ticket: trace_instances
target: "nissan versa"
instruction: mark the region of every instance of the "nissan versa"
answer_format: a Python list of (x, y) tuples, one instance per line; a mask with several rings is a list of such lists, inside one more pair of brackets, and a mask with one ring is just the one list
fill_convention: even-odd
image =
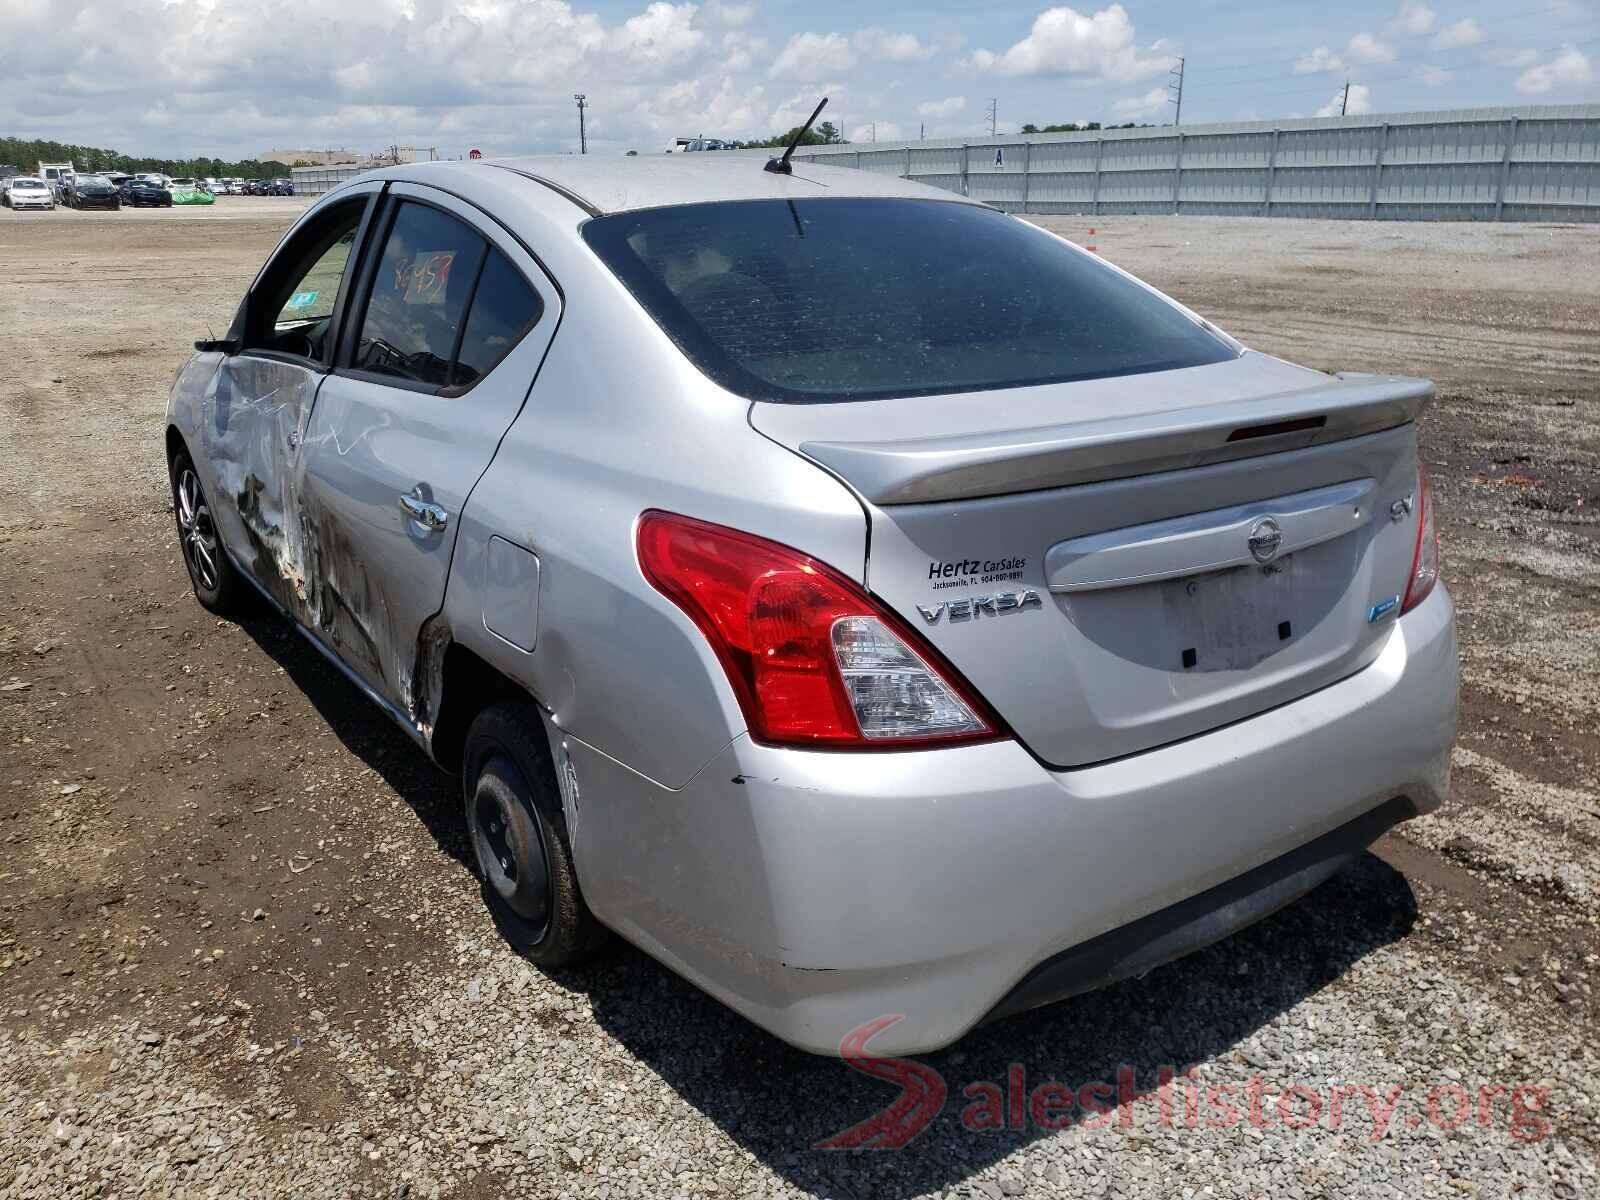
[(851, 169), (693, 155), (418, 163), (366, 174), (315, 201), (266, 261), (223, 338), (201, 342), (173, 387), (165, 436), (180, 539), (195, 593), (215, 613), (260, 592), (463, 785), (466, 824), (488, 904), (507, 939), (542, 966), (573, 962), (614, 930), (790, 1044), (835, 1054), (848, 1031), (894, 1014), (871, 1048), (895, 1054), (944, 1046), (980, 1022), (1133, 975), (1236, 930), (1313, 888), (1395, 823), (1442, 803), (1456, 721), (1457, 651), (1415, 421), (1434, 389), (1416, 378), (1323, 374), (1254, 351), (1112, 265), (1026, 222), (951, 193)]

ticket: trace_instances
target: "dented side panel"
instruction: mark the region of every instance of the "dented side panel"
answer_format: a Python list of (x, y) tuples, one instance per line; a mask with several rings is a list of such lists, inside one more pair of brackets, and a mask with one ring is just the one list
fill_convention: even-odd
[(300, 446), (322, 377), (317, 370), (274, 359), (243, 354), (223, 359), (202, 399), (198, 457), (202, 457), (219, 530), (233, 558), (285, 608), (304, 620), (308, 596), (305, 526), (298, 508), (296, 480)]
[[(442, 615), (455, 550), (471, 494), (525, 401), (561, 316), (561, 295), (519, 242), (473, 207), (430, 189), (397, 183), (391, 191), (398, 198), (417, 196), (451, 213), (482, 235), (521, 272), (543, 301), (540, 318), (495, 367), (463, 395), (441, 395), (399, 387), (338, 370), (323, 383), (303, 438), (303, 462), (297, 489), (307, 573), (307, 619), (322, 639), (377, 691), (407, 715), (421, 737), (429, 739), (439, 711), (441, 664), (455, 631)], [(401, 507), (402, 497), (434, 506), (443, 527), (425, 526)]]

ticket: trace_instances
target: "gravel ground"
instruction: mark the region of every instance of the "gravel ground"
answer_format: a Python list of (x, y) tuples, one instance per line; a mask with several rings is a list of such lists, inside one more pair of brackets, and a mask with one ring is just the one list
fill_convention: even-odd
[[(0, 253), (17, 285), (0, 292), (8, 374), (0, 389), (0, 489), (11, 515), (0, 548), (0, 1197), (131, 1196), (484, 1197), (506, 1196), (1582, 1196), (1598, 1194), (1600, 830), (1600, 229), (1109, 218), (1045, 221), (1163, 287), (1259, 348), (1322, 367), (1430, 373), (1442, 391), (1424, 426), (1463, 641), (1463, 724), (1453, 805), (1403, 827), (1343, 875), (1259, 926), (1147, 977), (981, 1030), (923, 1063), (949, 1090), (941, 1115), (899, 1153), (812, 1149), (895, 1098), (886, 1083), (789, 1050), (631, 949), (557, 976), (534, 970), (499, 942), (475, 895), (452, 786), (293, 635), (271, 620), (218, 623), (192, 603), (172, 540), (157, 439), (166, 387), (188, 341), (222, 324), (297, 204), (229, 198), (212, 209), (0, 218)], [(1052, 1084), (1078, 1093), (1068, 1126), (1052, 1130)]]

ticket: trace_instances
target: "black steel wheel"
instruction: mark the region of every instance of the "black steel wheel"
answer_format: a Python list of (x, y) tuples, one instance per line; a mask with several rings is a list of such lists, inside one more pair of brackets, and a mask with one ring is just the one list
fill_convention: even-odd
[(567, 966), (587, 958), (605, 941), (606, 933), (584, 903), (574, 866), (561, 791), (555, 773), (541, 715), (530, 702), (510, 701), (488, 707), (471, 723), (464, 746), (462, 773), (467, 834), (476, 858), (483, 895), (499, 931), (514, 948), (541, 967)]

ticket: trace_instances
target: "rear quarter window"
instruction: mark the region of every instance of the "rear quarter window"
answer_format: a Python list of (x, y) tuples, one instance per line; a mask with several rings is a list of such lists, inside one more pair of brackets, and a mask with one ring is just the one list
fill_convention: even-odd
[(719, 384), (751, 399), (805, 403), (997, 389), (1168, 370), (1234, 358), (1233, 347), (1165, 299), (1032, 225), (987, 208), (948, 201), (905, 199), (744, 200), (672, 207), (594, 218), (583, 227), (584, 239), (692, 361)]

